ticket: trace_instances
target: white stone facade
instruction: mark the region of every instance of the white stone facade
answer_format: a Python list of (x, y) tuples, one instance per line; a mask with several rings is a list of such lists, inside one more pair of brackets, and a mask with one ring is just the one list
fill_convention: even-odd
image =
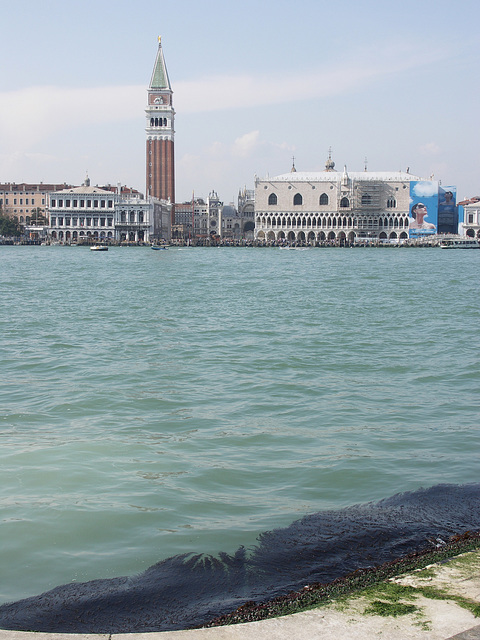
[(459, 231), (460, 235), (480, 239), (480, 201), (477, 201), (470, 204), (464, 205), (464, 221), (458, 226), (460, 227)]
[(341, 172), (335, 171), (333, 162), (329, 159), (326, 170), (319, 172), (299, 172), (295, 171), (272, 178), (255, 179), (255, 238), (268, 243), (325, 244), (338, 244), (353, 243), (362, 238), (389, 241), (408, 239), (410, 195), (410, 183), (423, 179), (406, 172), (348, 172), (346, 168)]
[(63, 243), (90, 242), (129, 242), (136, 243), (149, 242), (152, 236), (166, 239), (170, 238), (170, 205), (151, 198), (143, 199), (140, 193), (121, 194), (121, 188), (109, 190), (98, 187), (92, 187), (87, 184), (80, 187), (75, 187), (54, 192), (48, 194), (49, 237), (51, 241)]

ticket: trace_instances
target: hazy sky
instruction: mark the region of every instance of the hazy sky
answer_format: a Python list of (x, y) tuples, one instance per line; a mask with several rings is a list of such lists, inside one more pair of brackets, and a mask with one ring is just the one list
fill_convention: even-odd
[(34, 0), (3, 1), (0, 89), (0, 182), (64, 182), (81, 185), (87, 171), (93, 184), (120, 183), (145, 191), (145, 115), (146, 97), (160, 35), (174, 95), (177, 201), (190, 200), (192, 192), (204, 197), (214, 189), (225, 203), (235, 199), (241, 187), (253, 188), (254, 176), (276, 175), (290, 170), (293, 156), (298, 171), (323, 170), (330, 146), (337, 169), (363, 170), (366, 157), (369, 171), (407, 169), (418, 176), (440, 179), (443, 185), (457, 185), (459, 198), (480, 194), (479, 148), (480, 88), (479, 0), (362, 0), (239, 0), (176, 0), (169, 2), (146, 0)]

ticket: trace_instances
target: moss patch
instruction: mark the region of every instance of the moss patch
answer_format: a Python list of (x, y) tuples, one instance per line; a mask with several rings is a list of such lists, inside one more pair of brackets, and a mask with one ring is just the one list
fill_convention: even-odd
[(451, 600), (461, 607), (468, 610), (476, 617), (480, 617), (480, 604), (470, 599), (457, 595), (449, 593), (447, 590), (428, 586), (423, 586), (416, 589), (420, 594), (429, 599)]
[(432, 567), (428, 567), (426, 568), (421, 570), (417, 570), (415, 573), (415, 577), (420, 577), (418, 578), (425, 579), (432, 578), (436, 576), (436, 572), (434, 568)]
[(383, 616), (391, 616), (396, 617), (413, 613), (419, 610), (419, 609), (416, 605), (399, 602), (387, 602), (380, 600), (374, 600), (364, 611), (365, 614), (369, 614)]

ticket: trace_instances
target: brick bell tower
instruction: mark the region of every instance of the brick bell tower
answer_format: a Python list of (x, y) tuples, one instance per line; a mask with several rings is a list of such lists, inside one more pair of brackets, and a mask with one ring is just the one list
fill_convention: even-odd
[(174, 220), (175, 187), (174, 166), (174, 122), (173, 95), (167, 71), (161, 44), (161, 37), (159, 37), (157, 54), (148, 92), (148, 102), (146, 111), (146, 194), (159, 199), (169, 200), (172, 204), (172, 224)]

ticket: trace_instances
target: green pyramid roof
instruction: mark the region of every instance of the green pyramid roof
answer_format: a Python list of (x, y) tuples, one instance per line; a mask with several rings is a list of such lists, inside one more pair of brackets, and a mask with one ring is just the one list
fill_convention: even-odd
[(159, 36), (159, 44), (154, 68), (150, 84), (150, 89), (164, 89), (171, 90), (171, 88), (165, 61), (161, 44), (161, 40)]

